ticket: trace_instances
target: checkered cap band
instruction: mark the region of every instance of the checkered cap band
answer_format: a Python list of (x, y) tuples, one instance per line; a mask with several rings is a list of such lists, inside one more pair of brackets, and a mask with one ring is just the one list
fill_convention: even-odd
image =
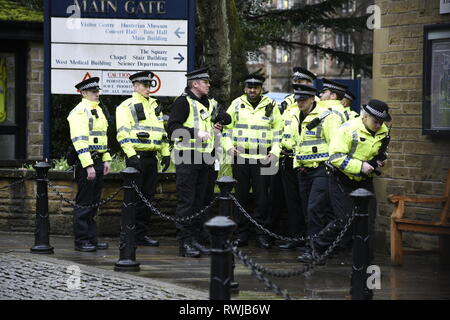
[(202, 74), (198, 74), (190, 76), (187, 78), (188, 80), (201, 79), (209, 79), (209, 74), (207, 73), (200, 73)]
[(137, 77), (132, 80), (132, 82), (137, 81), (151, 81), (151, 79), (147, 76), (143, 76), (141, 77)]
[(258, 79), (253, 78), (245, 80), (246, 83), (259, 84), (263, 84), (263, 81), (262, 81)]
[(388, 114), (386, 110), (385, 110), (382, 112), (379, 111), (375, 109), (369, 105), (366, 105), (366, 108), (375, 116), (379, 118), (384, 119), (388, 117)]
[(99, 84), (96, 82), (92, 82), (90, 83), (89, 83), (80, 88), (79, 90), (85, 90), (90, 88), (99, 87)]
[(353, 100), (353, 98), (349, 95), (346, 93), (344, 97), (345, 98), (349, 100)]
[(296, 79), (305, 79), (310, 81), (313, 82), (312, 76), (311, 78), (309, 75), (299, 72), (295, 72), (293, 75), (293, 78)]
[(346, 90), (347, 89), (331, 84), (324, 84), (323, 86), (324, 90), (327, 89), (340, 91), (345, 92)]

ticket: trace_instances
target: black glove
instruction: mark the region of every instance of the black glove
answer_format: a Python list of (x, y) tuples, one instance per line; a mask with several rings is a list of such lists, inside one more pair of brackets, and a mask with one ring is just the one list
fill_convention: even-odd
[(140, 160), (137, 156), (138, 155), (134, 155), (126, 160), (126, 166), (128, 167), (132, 167), (139, 171), (141, 171)]
[(163, 156), (161, 160), (161, 166), (163, 166), (162, 172), (168, 171), (166, 170), (169, 168), (170, 164), (170, 156)]

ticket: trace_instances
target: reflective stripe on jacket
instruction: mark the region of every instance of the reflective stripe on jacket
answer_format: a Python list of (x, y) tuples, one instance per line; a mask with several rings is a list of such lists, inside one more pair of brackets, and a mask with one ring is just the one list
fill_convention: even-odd
[(70, 134), (72, 142), (77, 153), (83, 168), (93, 164), (93, 161), (91, 157), (91, 152), (96, 152), (103, 154), (102, 159), (104, 161), (111, 161), (111, 156), (107, 150), (108, 148), (107, 144), (108, 140), (107, 135), (108, 122), (102, 110), (99, 106), (99, 102), (90, 101), (83, 98), (81, 102), (72, 110), (67, 118), (70, 128)]

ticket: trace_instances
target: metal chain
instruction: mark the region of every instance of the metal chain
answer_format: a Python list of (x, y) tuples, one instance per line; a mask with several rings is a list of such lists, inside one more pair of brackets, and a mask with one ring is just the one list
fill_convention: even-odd
[(94, 208), (102, 206), (111, 201), (122, 191), (123, 187), (122, 185), (114, 194), (113, 194), (107, 198), (97, 203), (89, 205), (83, 206), (84, 205), (79, 205), (72, 201), (65, 198), (64, 197), (56, 188), (53, 184), (52, 185), (48, 179), (46, 180), (49, 186), (53, 189), (51, 190), (56, 193), (60, 198), (62, 200), (70, 205), (75, 208), (87, 209)]
[(11, 184), (1, 187), (0, 190), (5, 190), (14, 186), (22, 183), (27, 180), (30, 180), (36, 177), (33, 176), (29, 178), (26, 178), (26, 177), (19, 180), (11, 183)]
[(271, 231), (264, 227), (251, 217), (252, 216), (248, 213), (231, 193), (229, 193), (229, 195), (241, 213), (252, 223), (259, 229), (264, 232), (268, 235), (274, 238), (279, 240), (286, 241), (301, 242), (299, 241), (305, 242), (318, 237), (326, 233), (330, 230), (331, 226), (329, 226), (318, 233), (312, 236), (300, 237), (288, 237), (280, 235), (277, 234)]
[(256, 271), (275, 277), (282, 278), (286, 278), (304, 275), (311, 271), (317, 264), (321, 262), (329, 256), (340, 242), (345, 234), (348, 230), (352, 223), (355, 215), (354, 211), (336, 239), (327, 249), (323, 254), (316, 258), (313, 254), (314, 259), (312, 263), (308, 264), (301, 269), (290, 271), (282, 271), (270, 269), (260, 265), (244, 254), (234, 245), (229, 241), (228, 242), (232, 250), (234, 255), (246, 265), (249, 266)]
[(251, 270), (253, 275), (259, 280), (268, 288), (273, 292), (281, 296), (286, 300), (292, 300), (287, 290), (281, 290), (281, 288), (266, 277), (263, 274), (255, 265), (252, 260), (247, 257), (248, 256), (243, 255), (241, 251), (229, 241), (227, 241), (227, 245), (231, 248), (233, 255), (241, 261), (245, 266)]
[(191, 216), (178, 218), (167, 215), (158, 210), (156, 207), (151, 204), (149, 200), (145, 198), (145, 197), (134, 182), (132, 182), (132, 185), (139, 196), (146, 206), (150, 208), (152, 212), (164, 219), (169, 220), (173, 222), (178, 223), (188, 222), (201, 216), (205, 214), (215, 203), (218, 199), (220, 197), (215, 197), (210, 204), (203, 208), (202, 210), (195, 214)]

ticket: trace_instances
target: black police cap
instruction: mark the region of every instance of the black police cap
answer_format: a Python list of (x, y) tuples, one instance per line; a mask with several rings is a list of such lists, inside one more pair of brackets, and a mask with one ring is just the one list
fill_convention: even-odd
[(154, 73), (150, 71), (140, 71), (142, 72), (138, 72), (129, 76), (129, 80), (133, 83), (137, 81), (142, 82), (150, 82), (153, 77), (154, 77)]
[(323, 87), (322, 91), (328, 90), (340, 92), (345, 94), (347, 90), (347, 86), (344, 84), (334, 81), (324, 78), (323, 79)]
[(93, 77), (88, 79), (87, 79), (75, 85), (75, 86), (79, 91), (86, 90), (100, 90), (99, 83), (99, 77)]
[(293, 70), (293, 80), (307, 80), (313, 82), (316, 78), (315, 74), (304, 68), (300, 67), (294, 67)]
[(379, 100), (373, 99), (366, 103), (368, 104), (362, 106), (365, 111), (376, 118), (380, 120), (390, 122), (392, 119), (391, 115), (388, 113), (389, 109), (388, 105), (384, 102)]
[(355, 96), (351, 91), (347, 90), (344, 96), (344, 98), (345, 98), (351, 101), (355, 100), (356, 98)]
[(310, 85), (302, 84), (293, 84), (294, 94), (294, 98), (297, 100), (305, 100), (309, 98), (314, 97), (316, 94), (317, 90), (314, 86)]
[(265, 80), (265, 77), (261, 75), (255, 74), (250, 74), (245, 77), (244, 81), (246, 85), (246, 86), (251, 87), (258, 86), (262, 86)]
[(191, 80), (209, 80), (210, 78), (208, 72), (208, 68), (206, 67), (198, 69), (197, 69), (186, 74), (184, 75), (186, 76), (188, 81)]

